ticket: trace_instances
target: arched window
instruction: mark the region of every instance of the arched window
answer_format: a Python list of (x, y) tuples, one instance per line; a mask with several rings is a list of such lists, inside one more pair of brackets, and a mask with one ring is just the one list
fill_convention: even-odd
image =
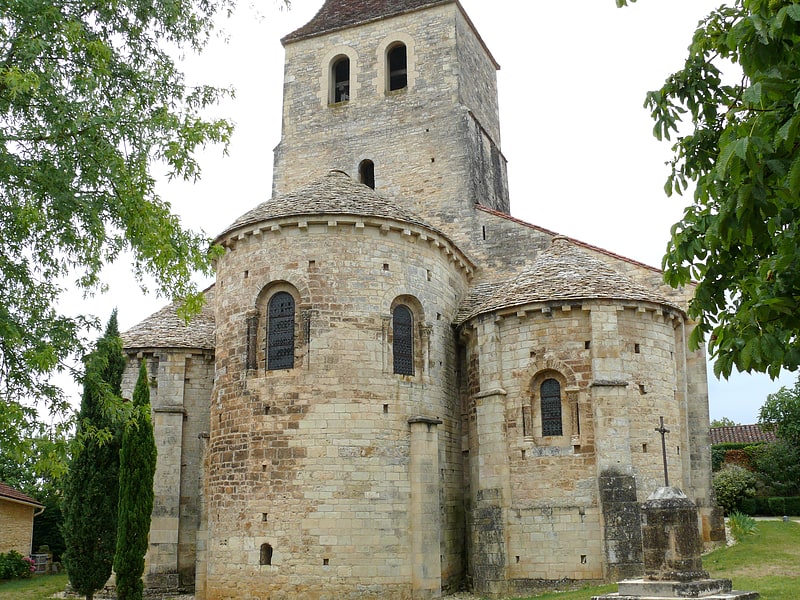
[(278, 292), (270, 299), (268, 307), (267, 364), (267, 370), (289, 369), (294, 367), (295, 335), (295, 304), (293, 296), (286, 292)]
[(551, 378), (544, 381), (540, 387), (540, 399), (542, 432), (542, 436), (563, 436), (562, 429), (561, 387), (557, 380)]
[(389, 76), (389, 91), (399, 90), (407, 87), (407, 50), (405, 44), (399, 43), (390, 48), (387, 53), (387, 69)]
[(260, 548), (260, 565), (271, 565), (272, 561), (273, 549), (271, 545), (267, 543), (263, 543)]
[(336, 103), (348, 101), (350, 97), (350, 59), (346, 56), (340, 56), (332, 62), (331, 73), (332, 86), (330, 99), (332, 103)]
[(400, 304), (395, 307), (392, 316), (393, 342), (393, 359), (394, 373), (402, 375), (414, 375), (413, 352), (413, 313), (407, 306)]
[(370, 160), (365, 160), (360, 163), (359, 168), (360, 182), (375, 190), (375, 180), (374, 163)]

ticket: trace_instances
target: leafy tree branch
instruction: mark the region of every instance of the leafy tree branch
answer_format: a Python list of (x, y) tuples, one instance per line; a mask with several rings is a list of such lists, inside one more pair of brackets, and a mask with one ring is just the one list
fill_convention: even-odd
[[(698, 322), (690, 341), (694, 349), (707, 342), (717, 376), (728, 377), (733, 370), (766, 372), (775, 378), (782, 368), (796, 370), (800, 364), (800, 267), (795, 259), (800, 238), (800, 56), (800, 3), (788, 0), (733, 0), (713, 11), (698, 24), (683, 68), (667, 78), (661, 89), (647, 93), (645, 104), (655, 121), (654, 134), (658, 139), (674, 139), (671, 172), (664, 187), (668, 195), (684, 193), (694, 184), (693, 200), (674, 227), (663, 264), (667, 282), (676, 287), (699, 281), (688, 314)], [(741, 70), (743, 76), (737, 84), (726, 84), (721, 71), (726, 62)], [(627, 5), (626, 0), (617, 0), (617, 6)]]
[(186, 317), (199, 309), (202, 300), (191, 277), (196, 272), (209, 273), (216, 252), (205, 233), (186, 230), (156, 189), (155, 167), (173, 177), (194, 181), (201, 174), (196, 152), (211, 143), (226, 147), (233, 129), (229, 120), (205, 118), (205, 110), (233, 93), (230, 89), (188, 84), (174, 56), (183, 51), (201, 52), (214, 30), (215, 20), (234, 9), (234, 0), (159, 2), (64, 0), (0, 0), (0, 249), (0, 272), (4, 281), (0, 293), (0, 395), (3, 407), (26, 398), (45, 399), (53, 410), (66, 408), (57, 388), (49, 384), (49, 375), (84, 352), (83, 336), (96, 321), (88, 317), (72, 317), (60, 314), (55, 305), (64, 287), (73, 284), (90, 294), (102, 289), (102, 267), (124, 255), (132, 257), (132, 269), (139, 280), (152, 279), (157, 293), (171, 299), (183, 299)]

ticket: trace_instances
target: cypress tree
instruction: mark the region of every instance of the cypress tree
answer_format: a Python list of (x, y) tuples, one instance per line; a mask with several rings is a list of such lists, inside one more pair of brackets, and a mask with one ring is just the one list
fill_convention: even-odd
[(150, 412), (150, 398), (146, 365), (142, 362), (133, 396), (133, 409), (131, 417), (125, 428), (120, 454), (118, 528), (116, 553), (114, 563), (118, 600), (141, 600), (143, 592), (142, 576), (144, 569), (144, 559), (148, 546), (148, 537), (154, 498), (153, 484), (157, 454)]
[(63, 560), (73, 589), (91, 600), (97, 590), (101, 589), (110, 577), (116, 544), (119, 458), (119, 439), (113, 419), (113, 406), (120, 398), (125, 359), (119, 334), (116, 311), (111, 316), (105, 332), (85, 361), (84, 387), (78, 418), (75, 446), (65, 485), (63, 506), (64, 518), (63, 531), (66, 550)]

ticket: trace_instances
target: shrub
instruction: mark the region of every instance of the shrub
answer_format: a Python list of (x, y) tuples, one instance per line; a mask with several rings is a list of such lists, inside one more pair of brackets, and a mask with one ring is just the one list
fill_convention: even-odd
[(769, 516), (771, 514), (768, 501), (769, 499), (765, 497), (756, 497), (756, 507), (755, 514)]
[(769, 511), (771, 515), (777, 516), (786, 514), (785, 498), (779, 497), (770, 497), (768, 499)]
[(758, 496), (754, 498), (748, 497), (742, 499), (739, 504), (739, 511), (748, 515), (755, 516), (779, 516), (791, 515), (795, 516), (800, 515), (800, 497), (762, 497)]
[(717, 502), (725, 511), (728, 514), (738, 509), (742, 499), (754, 496), (757, 479), (753, 473), (737, 465), (728, 465), (714, 475), (713, 484), (716, 495)]
[(28, 557), (24, 557), (19, 552), (12, 550), (4, 554), (0, 553), (0, 579), (8, 579), (25, 578), (30, 577), (35, 570), (34, 561)]
[(757, 498), (743, 498), (740, 502), (740, 512), (752, 516), (759, 514), (757, 510)]
[(800, 515), (800, 497), (789, 497), (785, 499), (785, 505), (786, 515), (791, 515), (796, 516)]
[(728, 452), (734, 450), (742, 450), (750, 446), (752, 444), (744, 443), (739, 443), (725, 442), (727, 443), (716, 444), (711, 446), (712, 462), (712, 470), (715, 472), (719, 471), (724, 465), (727, 459)]
[(791, 444), (778, 440), (778, 441), (748, 448), (752, 467), (756, 471), (763, 486), (763, 491), (759, 491), (759, 495), (788, 497), (800, 494), (800, 449)]
[(755, 519), (750, 516), (737, 511), (731, 514), (728, 520), (728, 524), (730, 528), (731, 534), (736, 541), (740, 541), (748, 535), (754, 535), (757, 531), (756, 523)]
[(714, 445), (711, 447), (712, 471), (715, 472), (719, 471), (724, 461), (725, 457), (726, 450), (723, 446), (719, 445)]

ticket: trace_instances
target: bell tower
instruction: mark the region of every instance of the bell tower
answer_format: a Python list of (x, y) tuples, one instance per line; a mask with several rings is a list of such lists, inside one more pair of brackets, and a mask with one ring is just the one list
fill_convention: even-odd
[(333, 169), (340, 169), (444, 229), (458, 241), (468, 237), (476, 202), (507, 214), (509, 209), (506, 161), (501, 152), (496, 72), (499, 68), (463, 9), (456, 0), (327, 0), (315, 17), (307, 24), (281, 40), (286, 50), (282, 137), (275, 151), (273, 194), (288, 192)]

